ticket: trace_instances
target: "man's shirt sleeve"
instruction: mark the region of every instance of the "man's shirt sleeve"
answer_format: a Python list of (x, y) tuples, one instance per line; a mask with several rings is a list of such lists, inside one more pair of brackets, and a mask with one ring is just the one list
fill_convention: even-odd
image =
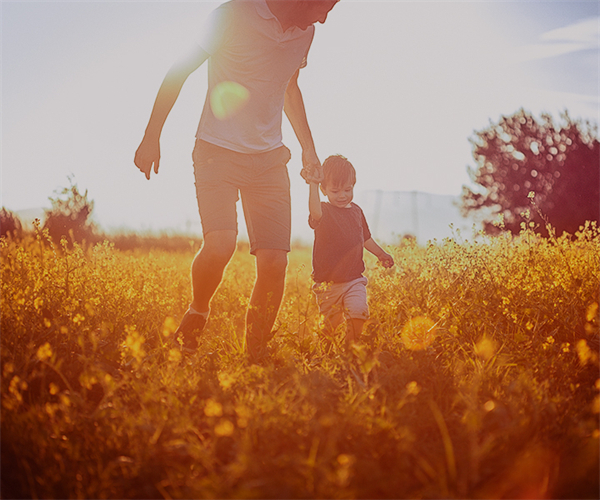
[(227, 32), (227, 28), (230, 22), (230, 5), (223, 4), (210, 13), (205, 22), (198, 40), (198, 45), (210, 55), (215, 54), (225, 41)]

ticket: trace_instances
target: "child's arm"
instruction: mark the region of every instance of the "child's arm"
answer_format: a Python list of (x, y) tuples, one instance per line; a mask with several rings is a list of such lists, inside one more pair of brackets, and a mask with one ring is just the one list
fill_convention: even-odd
[(386, 252), (371, 238), (364, 242), (364, 248), (376, 256), (381, 263), (385, 268), (391, 268), (394, 264), (392, 256)]
[(319, 191), (319, 182), (310, 182), (309, 199), (309, 209), (310, 217), (316, 222), (320, 221), (322, 217), (322, 211), (320, 198)]

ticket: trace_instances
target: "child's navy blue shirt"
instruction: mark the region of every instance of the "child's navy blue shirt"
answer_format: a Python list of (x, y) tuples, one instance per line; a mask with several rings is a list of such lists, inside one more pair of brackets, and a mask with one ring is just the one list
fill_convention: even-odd
[(321, 202), (322, 214), (321, 220), (316, 222), (309, 216), (309, 226), (315, 230), (315, 239), (313, 249), (313, 278), (316, 283), (331, 282), (339, 283), (351, 281), (361, 277), (365, 269), (363, 258), (364, 242), (371, 238), (371, 234), (363, 212), (359, 206), (351, 202), (350, 208), (340, 208), (326, 202)]

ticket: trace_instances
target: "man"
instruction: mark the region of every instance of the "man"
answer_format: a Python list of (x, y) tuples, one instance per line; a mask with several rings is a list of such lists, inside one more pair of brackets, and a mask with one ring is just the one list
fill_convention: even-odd
[(257, 276), (246, 317), (246, 340), (251, 361), (261, 361), (283, 296), (290, 239), (291, 213), (287, 163), (290, 158), (289, 150), (283, 145), (281, 130), (282, 110), (286, 113), (302, 148), (303, 178), (320, 177), (320, 167), (298, 83), (299, 69), (305, 65), (316, 22), (324, 23), (329, 12), (339, 0), (232, 0), (215, 9), (199, 46), (169, 69), (159, 90), (144, 137), (135, 155), (135, 164), (149, 179), (153, 168), (158, 173), (160, 154), (159, 140), (164, 123), (187, 77), (208, 59), (209, 87), (196, 138), (196, 145), (193, 153), (198, 203), (205, 243), (192, 262), (192, 283), (193, 299), (176, 332), (184, 347), (192, 350), (197, 348), (197, 334), (202, 331), (208, 317), (210, 301), (221, 281), (224, 270), (236, 248), (237, 220), (235, 204), (240, 193), (251, 245), (251, 253), (256, 256)]

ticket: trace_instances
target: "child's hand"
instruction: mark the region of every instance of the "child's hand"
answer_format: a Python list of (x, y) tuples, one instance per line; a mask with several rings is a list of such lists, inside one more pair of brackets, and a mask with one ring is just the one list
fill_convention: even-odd
[(323, 181), (323, 176), (322, 169), (320, 166), (313, 168), (312, 172), (305, 168), (301, 170), (300, 174), (307, 184), (314, 183), (318, 184)]
[(392, 267), (394, 263), (393, 257), (389, 254), (384, 252), (382, 255), (378, 256), (378, 258), (383, 267), (388, 269)]
[(302, 154), (302, 163), (303, 167), (300, 173), (307, 183), (316, 182), (322, 182), (322, 168), (321, 163), (314, 148), (303, 149)]

